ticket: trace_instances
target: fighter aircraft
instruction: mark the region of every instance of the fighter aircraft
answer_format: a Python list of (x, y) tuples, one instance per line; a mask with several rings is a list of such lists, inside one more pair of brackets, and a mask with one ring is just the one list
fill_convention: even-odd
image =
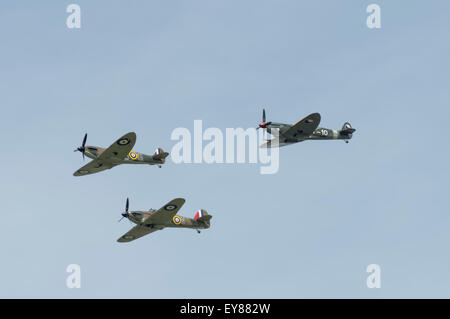
[(113, 167), (122, 164), (141, 164), (158, 165), (158, 167), (165, 163), (165, 159), (169, 154), (158, 147), (153, 155), (148, 155), (132, 151), (132, 149), (136, 141), (136, 135), (133, 131), (126, 134), (114, 142), (112, 145), (105, 149), (100, 147), (92, 146), (86, 146), (87, 132), (84, 137), (81, 146), (74, 150), (74, 152), (81, 151), (84, 161), (85, 155), (93, 160), (76, 171), (73, 175), (76, 176), (81, 176), (96, 173)]
[(193, 219), (177, 215), (178, 210), (182, 207), (185, 202), (185, 199), (181, 198), (174, 199), (158, 210), (151, 209), (147, 211), (128, 211), (129, 207), (129, 200), (127, 197), (125, 211), (122, 215), (122, 217), (119, 222), (124, 218), (127, 218), (137, 225), (116, 241), (121, 242), (129, 242), (158, 230), (161, 230), (167, 227), (182, 228), (189, 228), (196, 229), (199, 234), (201, 229), (206, 229), (210, 227), (210, 219), (213, 217), (207, 213), (206, 210), (201, 209), (197, 211)]
[[(345, 140), (346, 144), (352, 138), (352, 134), (356, 131), (348, 122), (345, 122), (341, 130), (335, 130), (324, 128), (318, 128), (321, 118), (320, 113), (313, 113), (309, 115), (293, 125), (275, 122), (267, 122), (266, 117), (265, 108), (263, 111), (262, 124), (261, 122), (257, 128), (267, 129), (267, 132), (275, 136), (275, 138), (268, 141), (260, 146), (263, 148), (280, 147), (308, 140), (333, 140), (338, 139)], [(272, 129), (278, 129), (278, 132), (274, 131), (272, 134)]]

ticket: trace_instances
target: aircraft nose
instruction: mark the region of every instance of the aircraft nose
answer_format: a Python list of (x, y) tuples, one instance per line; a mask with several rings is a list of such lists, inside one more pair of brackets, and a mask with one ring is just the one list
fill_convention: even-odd
[(268, 123), (265, 122), (263, 122), (259, 124), (259, 127), (262, 128), (266, 128), (266, 124)]

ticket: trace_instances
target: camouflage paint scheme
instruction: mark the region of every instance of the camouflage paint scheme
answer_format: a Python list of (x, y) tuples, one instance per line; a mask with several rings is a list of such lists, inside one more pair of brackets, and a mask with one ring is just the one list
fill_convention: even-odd
[(77, 170), (73, 175), (76, 176), (81, 176), (96, 173), (113, 167), (122, 164), (140, 164), (157, 165), (159, 166), (165, 163), (165, 159), (170, 153), (165, 152), (160, 148), (157, 149), (153, 155), (148, 155), (138, 152), (132, 151), (136, 141), (136, 135), (133, 131), (126, 134), (117, 140), (107, 149), (95, 146), (84, 146), (84, 154), (94, 160)]
[(261, 145), (262, 148), (280, 147), (308, 140), (345, 140), (346, 144), (352, 138), (352, 134), (356, 131), (348, 122), (345, 122), (341, 130), (335, 130), (324, 128), (318, 128), (321, 118), (320, 113), (313, 113), (309, 115), (293, 125), (275, 122), (266, 122), (265, 117), (265, 112), (263, 109), (263, 122), (259, 124), (259, 128), (266, 129), (268, 133), (272, 134), (272, 129), (279, 129), (278, 135), (274, 133), (275, 138)]
[(117, 240), (119, 242), (129, 242), (158, 230), (161, 230), (167, 227), (180, 228), (187, 228), (196, 229), (199, 233), (199, 229), (206, 229), (210, 227), (210, 220), (212, 217), (204, 209), (199, 210), (193, 219), (186, 217), (177, 215), (178, 210), (185, 204), (185, 199), (181, 198), (176, 198), (171, 201), (158, 210), (151, 209), (147, 211), (129, 211), (121, 215), (137, 225)]

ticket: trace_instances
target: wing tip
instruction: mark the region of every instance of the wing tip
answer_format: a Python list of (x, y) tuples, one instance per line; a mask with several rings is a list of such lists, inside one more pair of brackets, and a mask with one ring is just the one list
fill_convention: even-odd
[(136, 133), (132, 131), (130, 132), (129, 132), (125, 134), (121, 137), (120, 136), (119, 140), (124, 138), (128, 138), (134, 140), (134, 142), (136, 141), (137, 137)]
[(171, 202), (176, 201), (181, 202), (183, 204), (187, 201), (183, 198), (175, 198), (171, 200)]
[(319, 121), (321, 118), (321, 117), (320, 113), (316, 112), (314, 113), (312, 113), (304, 118), (305, 119), (311, 117), (316, 117)]
[(177, 201), (180, 208), (185, 204), (186, 200), (183, 198), (177, 198), (173, 200), (176, 201)]
[(129, 238), (126, 238), (126, 234), (117, 239), (117, 242), (122, 243), (129, 242), (137, 238), (133, 237)]

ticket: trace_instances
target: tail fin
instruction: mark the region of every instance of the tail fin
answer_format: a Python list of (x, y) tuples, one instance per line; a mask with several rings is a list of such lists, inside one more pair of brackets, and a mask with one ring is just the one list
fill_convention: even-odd
[(153, 158), (155, 159), (159, 159), (163, 160), (170, 154), (167, 152), (163, 152), (165, 151), (161, 148), (157, 148), (154, 153)]
[(349, 122), (345, 122), (343, 126), (342, 125), (341, 134), (346, 135), (348, 135), (353, 133), (357, 130), (353, 128), (352, 127)]
[(206, 210), (202, 209), (201, 209), (197, 211), (194, 217), (195, 220), (199, 222), (202, 222), (208, 225), (209, 227), (210, 223), (210, 219), (212, 218), (212, 216), (208, 214)]

